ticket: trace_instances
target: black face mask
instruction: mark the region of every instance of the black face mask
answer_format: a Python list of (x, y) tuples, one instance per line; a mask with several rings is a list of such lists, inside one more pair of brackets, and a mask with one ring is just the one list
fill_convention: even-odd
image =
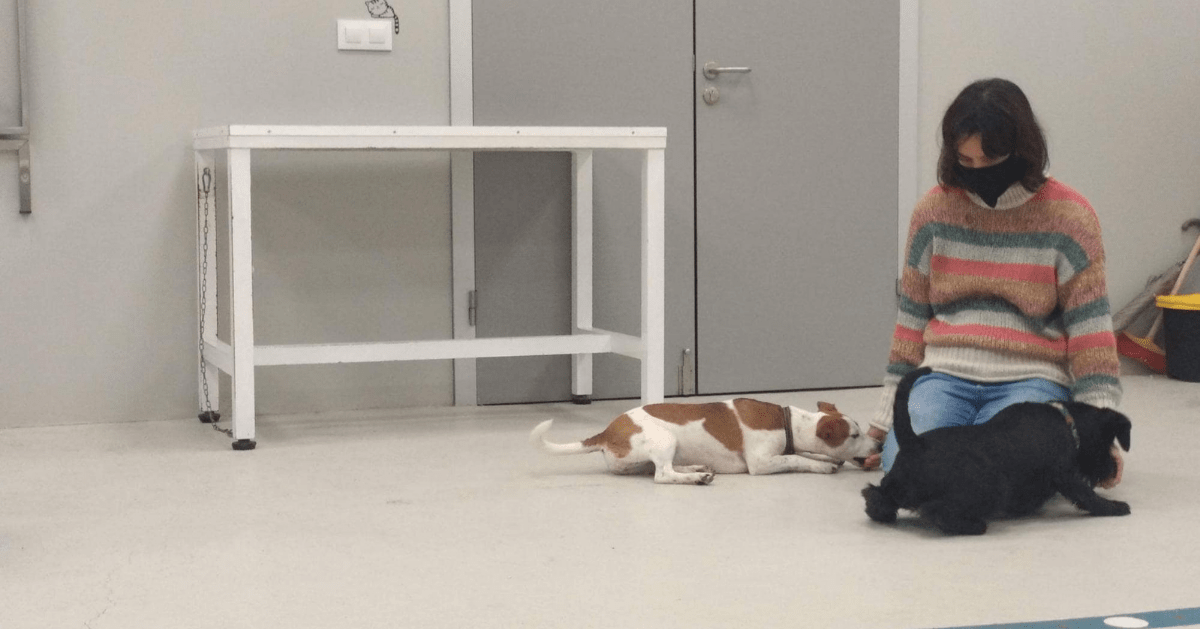
[(966, 188), (977, 195), (990, 207), (995, 208), (998, 198), (1011, 186), (1022, 179), (1026, 171), (1027, 165), (1026, 161), (1020, 157), (1014, 155), (1000, 163), (992, 166), (980, 168), (967, 168), (960, 165), (955, 167)]

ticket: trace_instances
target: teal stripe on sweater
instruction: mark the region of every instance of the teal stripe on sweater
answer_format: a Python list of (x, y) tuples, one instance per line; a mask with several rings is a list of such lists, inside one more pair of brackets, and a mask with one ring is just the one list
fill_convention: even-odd
[(1101, 317), (1109, 316), (1111, 312), (1108, 297), (1100, 297), (1093, 301), (1076, 308), (1063, 313), (1063, 321), (1069, 327), (1077, 325), (1085, 321)]
[(1073, 397), (1078, 397), (1080, 393), (1101, 389), (1112, 388), (1121, 389), (1119, 378), (1104, 374), (1092, 374), (1077, 379), (1072, 386)]
[[(1054, 313), (1044, 318), (1029, 317), (1013, 304), (1003, 300), (992, 298), (966, 299), (934, 307), (930, 305), (918, 303), (902, 295), (900, 299), (900, 312), (918, 320), (927, 320), (932, 318), (934, 312), (945, 317), (952, 317), (964, 312), (980, 312), (1004, 314), (1019, 318), (1025, 324), (1022, 329), (1033, 330), (1045, 329), (1050, 326), (1059, 313)], [(1068, 329), (1093, 320), (1109, 317), (1111, 313), (1109, 300), (1104, 296), (1082, 306), (1062, 313), (1062, 324)]]
[(1065, 329), (1057, 311), (1046, 317), (1029, 316), (1010, 303), (999, 299), (980, 298), (963, 300), (936, 307), (937, 318), (951, 324), (979, 324), (1000, 327), (1038, 335), (1048, 339), (1060, 339), (1065, 335)]
[(889, 375), (895, 376), (898, 378), (902, 378), (915, 368), (914, 366), (906, 363), (889, 363), (886, 370)]
[(951, 303), (938, 305), (935, 310), (940, 314), (952, 315), (967, 311), (977, 311), (992, 312), (1016, 315), (1033, 322), (1041, 323), (1043, 320), (1028, 317), (1018, 308), (1010, 302), (996, 298), (978, 298), (974, 299), (962, 299)]
[(914, 301), (904, 294), (901, 294), (899, 307), (900, 311), (911, 316), (922, 319), (928, 319), (932, 317), (933, 309), (931, 305)]
[(913, 237), (907, 265), (917, 268), (924, 254), (934, 240), (939, 239), (980, 247), (1001, 249), (1018, 248), (1053, 249), (1063, 254), (1078, 273), (1089, 266), (1089, 258), (1086, 251), (1075, 240), (1064, 234), (1049, 232), (1015, 233), (1010, 232), (1000, 233), (981, 232), (942, 222), (931, 222), (924, 225)]

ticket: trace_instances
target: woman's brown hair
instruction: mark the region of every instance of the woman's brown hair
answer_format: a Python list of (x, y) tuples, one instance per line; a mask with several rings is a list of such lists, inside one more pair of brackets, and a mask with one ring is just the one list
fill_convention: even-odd
[(1029, 192), (1036, 192), (1046, 180), (1045, 172), (1048, 165), (1048, 155), (1045, 138), (1026, 96), (1016, 84), (1004, 79), (992, 78), (974, 82), (963, 89), (947, 109), (942, 121), (942, 145), (938, 165), (938, 182), (944, 186), (963, 188), (964, 183), (958, 173), (958, 146), (965, 139), (976, 134), (980, 134), (983, 152), (989, 159), (1008, 155), (1022, 158), (1026, 164), (1026, 170), (1020, 181)]

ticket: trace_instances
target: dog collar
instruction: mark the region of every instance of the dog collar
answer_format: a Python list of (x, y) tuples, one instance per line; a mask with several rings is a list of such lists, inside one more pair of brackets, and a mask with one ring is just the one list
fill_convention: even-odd
[(1055, 401), (1057, 402), (1051, 402), (1050, 405), (1059, 410), (1063, 415), (1065, 420), (1069, 427), (1077, 449), (1080, 447), (1081, 441), (1078, 431), (1072, 416), (1063, 403)]
[(783, 424), (785, 436), (785, 448), (783, 454), (788, 455), (795, 454), (794, 439), (792, 424), (792, 414), (789, 406), (783, 405), (784, 419)]

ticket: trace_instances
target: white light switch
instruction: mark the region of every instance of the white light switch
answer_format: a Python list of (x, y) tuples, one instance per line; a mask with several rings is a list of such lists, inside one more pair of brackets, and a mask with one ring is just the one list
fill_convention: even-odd
[(392, 20), (354, 19), (339, 19), (337, 23), (338, 35), (338, 50), (347, 50), (392, 51), (392, 46), (393, 25)]

